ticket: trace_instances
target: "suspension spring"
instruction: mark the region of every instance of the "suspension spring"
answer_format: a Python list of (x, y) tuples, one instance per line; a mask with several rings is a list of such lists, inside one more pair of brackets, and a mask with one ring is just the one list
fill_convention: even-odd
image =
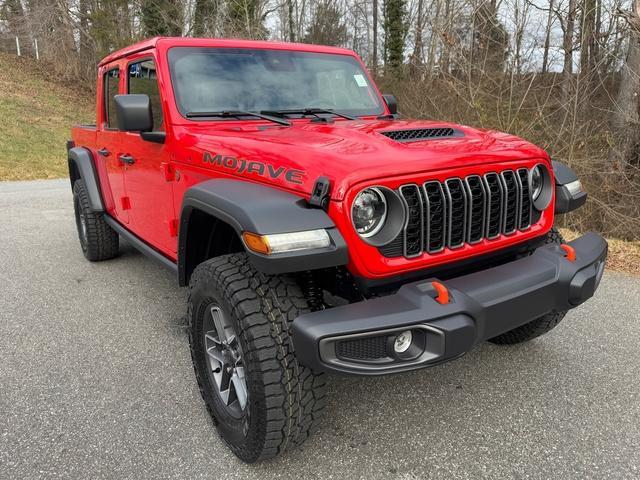
[(323, 290), (318, 284), (314, 273), (310, 271), (302, 272), (301, 274), (300, 282), (303, 293), (307, 300), (309, 306), (312, 311), (317, 311), (325, 308)]

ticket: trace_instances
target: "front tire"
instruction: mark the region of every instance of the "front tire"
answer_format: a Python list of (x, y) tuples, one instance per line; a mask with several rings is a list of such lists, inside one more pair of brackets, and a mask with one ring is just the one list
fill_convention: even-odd
[[(515, 344), (525, 342), (533, 339), (548, 332), (557, 326), (567, 313), (565, 310), (560, 312), (551, 312), (532, 321), (489, 340), (493, 344)], [(547, 244), (563, 244), (564, 240), (561, 234), (556, 228), (552, 228), (547, 235), (545, 242)]]
[[(189, 336), (193, 365), (202, 396), (221, 437), (241, 460), (249, 463), (270, 458), (304, 442), (319, 423), (326, 396), (325, 375), (314, 372), (299, 363), (296, 357), (290, 332), (291, 323), (299, 314), (310, 311), (307, 301), (293, 278), (285, 276), (268, 276), (256, 271), (249, 262), (245, 253), (221, 256), (207, 261), (197, 267), (191, 276), (189, 300)], [(229, 373), (226, 381), (223, 373)]]
[(119, 235), (105, 222), (103, 214), (92, 211), (90, 207), (89, 199), (83, 180), (75, 180), (73, 187), (73, 198), (75, 218), (80, 244), (84, 255), (88, 260), (93, 262), (110, 259), (116, 256), (119, 250)]

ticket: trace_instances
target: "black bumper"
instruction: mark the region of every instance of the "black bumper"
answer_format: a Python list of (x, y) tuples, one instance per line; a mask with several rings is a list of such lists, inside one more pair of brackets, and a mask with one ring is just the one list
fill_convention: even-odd
[[(317, 370), (366, 375), (377, 375), (415, 369), (442, 363), (462, 355), (476, 344), (518, 327), (549, 312), (569, 310), (581, 304), (593, 295), (601, 279), (607, 254), (607, 242), (596, 233), (589, 233), (569, 243), (575, 251), (575, 260), (570, 262), (565, 251), (557, 245), (546, 245), (539, 248), (530, 256), (496, 267), (443, 282), (450, 294), (450, 302), (442, 305), (435, 300), (437, 294), (430, 280), (403, 285), (396, 294), (303, 315), (293, 321), (293, 337), (297, 355), (302, 363)], [(396, 355), (393, 351), (393, 340), (398, 332), (411, 329), (416, 346), (407, 353)]]

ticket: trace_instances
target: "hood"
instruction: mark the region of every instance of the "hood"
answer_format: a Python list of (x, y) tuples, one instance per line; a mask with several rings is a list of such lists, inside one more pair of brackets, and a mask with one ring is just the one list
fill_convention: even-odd
[[(503, 133), (443, 122), (392, 120), (337, 120), (331, 123), (303, 121), (294, 121), (291, 127), (251, 122), (228, 124), (217, 123), (215, 127), (201, 123), (196, 126), (184, 126), (175, 133), (180, 137), (178, 144), (189, 145), (197, 160), (208, 155), (205, 167), (214, 168), (212, 158), (219, 159), (218, 166), (228, 167), (228, 173), (271, 184), (275, 183), (286, 189), (309, 194), (316, 179), (323, 175), (332, 181), (332, 199), (339, 200), (343, 198), (347, 190), (359, 182), (405, 175), (501, 161), (537, 158), (547, 158), (547, 154), (541, 149), (517, 137)], [(407, 141), (397, 140), (392, 132), (403, 131), (399, 136), (404, 138), (408, 130), (419, 130), (418, 137)], [(423, 129), (448, 129), (426, 132), (437, 135), (424, 139), (420, 138)]]

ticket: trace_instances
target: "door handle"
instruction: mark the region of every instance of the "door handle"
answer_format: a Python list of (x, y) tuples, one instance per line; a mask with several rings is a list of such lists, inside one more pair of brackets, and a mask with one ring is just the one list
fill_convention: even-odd
[(129, 155), (121, 155), (118, 157), (121, 162), (127, 165), (132, 165), (136, 162), (135, 161), (133, 157)]
[(102, 149), (98, 150), (98, 153), (102, 156), (107, 157), (111, 154), (109, 150), (104, 147)]

